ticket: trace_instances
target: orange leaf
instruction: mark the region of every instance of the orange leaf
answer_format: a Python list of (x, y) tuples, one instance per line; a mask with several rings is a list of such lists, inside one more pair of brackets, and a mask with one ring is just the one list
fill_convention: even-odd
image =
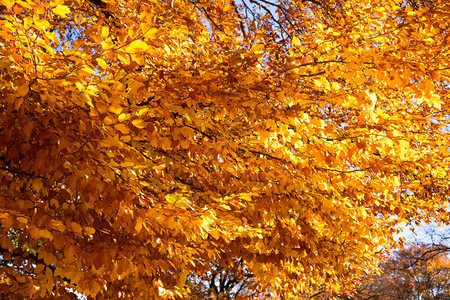
[(132, 123), (134, 126), (140, 129), (142, 129), (146, 127), (145, 123), (142, 121), (144, 120), (138, 119), (134, 120), (133, 119)]
[(123, 108), (121, 105), (114, 103), (112, 104), (108, 107), (108, 111), (112, 112), (113, 113), (118, 115), (122, 112)]

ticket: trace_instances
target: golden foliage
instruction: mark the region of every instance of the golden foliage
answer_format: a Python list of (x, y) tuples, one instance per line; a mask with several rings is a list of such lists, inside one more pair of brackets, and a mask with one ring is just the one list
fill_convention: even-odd
[(270, 1), (249, 1), (147, 0), (143, 1), (97, 0), (2, 0), (0, 8), (0, 188), (1, 252), (0, 281), (2, 297), (23, 296), (45, 297), (67, 295), (75, 290), (91, 298), (184, 298), (188, 291), (184, 283), (188, 274), (202, 272), (211, 261), (228, 261), (238, 256), (262, 286), (287, 298), (304, 292), (313, 284), (339, 289), (341, 278), (350, 281), (377, 264), (373, 256), (390, 243), (400, 224), (421, 219), (448, 222), (448, 143), (450, 7), (446, 0), (437, 0), (428, 6), (398, 6), (394, 0), (280, 1), (269, 5)]

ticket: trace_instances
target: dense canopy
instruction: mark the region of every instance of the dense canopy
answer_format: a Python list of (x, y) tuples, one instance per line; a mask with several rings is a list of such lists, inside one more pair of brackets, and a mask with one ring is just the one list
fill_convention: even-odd
[(450, 2), (443, 0), (428, 1), (310, 0), (301, 1), (231, 0), (0, 0), (0, 298), (26, 296), (47, 298), (72, 295), (75, 290), (91, 298), (187, 298), (186, 276), (207, 272), (213, 263), (225, 266), (239, 259), (252, 274), (259, 296), (301, 297), (310, 287), (325, 284), (328, 289), (338, 289), (375, 266), (382, 250), (391, 245), (400, 225), (420, 220), (448, 222), (449, 154)]

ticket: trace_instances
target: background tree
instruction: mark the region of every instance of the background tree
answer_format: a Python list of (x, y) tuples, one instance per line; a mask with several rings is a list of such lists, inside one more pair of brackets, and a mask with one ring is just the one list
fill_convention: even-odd
[(450, 7), (448, 1), (435, 1), (429, 6), (397, 5), (396, 1), (203, 1), (193, 0), (153, 1), (2, 0), (0, 8), (0, 248), (2, 297), (58, 297), (78, 291), (91, 298), (185, 298), (189, 291), (186, 281), (188, 274), (200, 274), (211, 265), (231, 266), (236, 256), (253, 276), (259, 291), (286, 298), (302, 295), (315, 285), (337, 290), (376, 266), (381, 248), (392, 244), (399, 225), (421, 220), (448, 222), (448, 112)]
[(449, 248), (444, 246), (432, 246), (420, 244), (401, 251), (396, 252), (394, 256), (386, 262), (381, 265), (381, 274), (370, 278), (367, 283), (363, 284), (351, 299), (401, 299), (410, 300), (417, 299), (450, 299), (450, 265)]
[(333, 297), (337, 299), (356, 299), (360, 300), (369, 299), (378, 299), (382, 300), (395, 299), (411, 300), (418, 299), (450, 299), (450, 247), (448, 247), (448, 230), (440, 230), (435, 226), (426, 226), (418, 231), (426, 232), (419, 235), (420, 240), (394, 252), (387, 261), (380, 264), (378, 273), (361, 278), (361, 282), (356, 289), (343, 289), (337, 293), (329, 293), (321, 286), (313, 299), (329, 299)]

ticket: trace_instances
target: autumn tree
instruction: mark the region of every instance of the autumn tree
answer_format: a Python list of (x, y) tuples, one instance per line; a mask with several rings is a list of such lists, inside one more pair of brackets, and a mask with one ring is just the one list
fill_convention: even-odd
[(424, 220), (448, 223), (449, 160), (448, 145), (450, 6), (447, 0), (437, 0), (425, 6), (386, 0), (274, 1), (127, 0), (0, 0), (0, 294), (1, 298), (74, 296), (74, 290), (91, 298), (186, 298), (190, 288), (186, 277), (206, 271), (215, 262), (227, 267), (239, 259), (257, 283), (259, 291), (269, 291), (273, 297), (297, 298), (315, 285), (337, 290), (377, 265), (378, 251), (392, 244), (399, 225)]
[(379, 269), (376, 273), (362, 277), (358, 286), (348, 289), (344, 287), (339, 291), (335, 292), (329, 291), (324, 287), (316, 287), (316, 293), (310, 298), (318, 300), (332, 299), (353, 300), (367, 300), (371, 299), (384, 300), (414, 300), (418, 299), (429, 300), (443, 300), (450, 299), (450, 248), (445, 245), (415, 244), (410, 244), (405, 248), (400, 250), (396, 250), (388, 260), (380, 264)]
[(397, 251), (393, 257), (381, 265), (381, 271), (380, 275), (369, 277), (363, 285), (359, 287), (356, 293), (349, 299), (381, 299), (385, 300), (392, 299), (426, 299), (430, 300), (435, 299), (450, 299), (450, 248), (443, 245), (431, 245), (422, 244), (411, 246), (405, 250)]

